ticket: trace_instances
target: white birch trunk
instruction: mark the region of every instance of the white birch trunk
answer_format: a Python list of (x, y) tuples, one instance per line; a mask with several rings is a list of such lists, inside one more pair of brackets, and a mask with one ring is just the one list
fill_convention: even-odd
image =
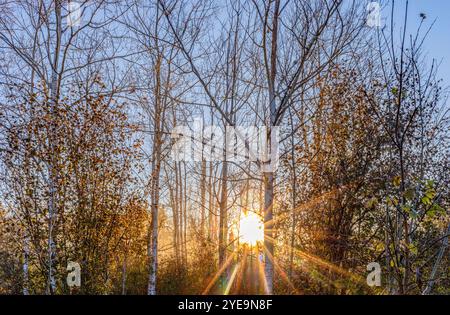
[(29, 238), (27, 235), (24, 239), (24, 249), (23, 256), (24, 254), (23, 269), (23, 295), (29, 295), (29, 291), (28, 287), (29, 283)]
[(435, 280), (437, 276), (439, 267), (441, 263), (441, 261), (448, 246), (448, 237), (450, 233), (450, 223), (447, 228), (446, 235), (442, 242), (442, 244), (437, 257), (434, 265), (429, 279), (427, 283), (427, 285), (422, 294), (426, 295), (430, 294), (434, 285)]
[(52, 155), (49, 165), (49, 190), (50, 196), (48, 209), (49, 207), (48, 250), (48, 267), (47, 290), (47, 294), (54, 294), (56, 289), (55, 273), (54, 266), (54, 261), (56, 257), (56, 245), (54, 241), (54, 226), (56, 214), (56, 194), (55, 175), (54, 144), (56, 134), (54, 118), (58, 99), (58, 75), (57, 71), (58, 67), (62, 33), (61, 0), (55, 0), (55, 6), (56, 30), (56, 43), (53, 61), (50, 91), (51, 94), (50, 109), (52, 115), (51, 124), (52, 124), (49, 136), (50, 148)]
[(264, 246), (266, 250), (265, 257), (265, 262), (264, 267), (267, 286), (265, 290), (265, 294), (273, 294), (273, 276), (274, 272), (273, 263), (274, 256), (273, 231), (272, 229), (273, 225), (273, 184), (274, 180), (273, 173), (266, 172), (263, 176), (264, 178), (264, 231)]

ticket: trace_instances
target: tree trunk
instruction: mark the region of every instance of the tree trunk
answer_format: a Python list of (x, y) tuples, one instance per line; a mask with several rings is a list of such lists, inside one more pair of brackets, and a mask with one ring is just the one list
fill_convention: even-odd
[(296, 216), (297, 194), (297, 177), (295, 152), (294, 133), (294, 125), (292, 117), (292, 112), (293, 111), (289, 110), (290, 115), (291, 127), (291, 154), (292, 180), (292, 208), (291, 212), (292, 220), (291, 234), (290, 245), (289, 270), (289, 275), (292, 279), (293, 267), (293, 261), (295, 241)]
[[(228, 193), (227, 186), (228, 164), (227, 161), (224, 161), (222, 167), (222, 172), (221, 181), (222, 179), (219, 213), (219, 269), (225, 263), (226, 259), (227, 229), (227, 197)], [(225, 278), (222, 274), (220, 283), (221, 289), (224, 288)]]
[[(273, 161), (269, 158), (264, 161), (265, 164), (271, 164), (269, 172), (267, 169), (263, 169), (264, 192), (264, 243), (266, 251), (265, 260), (265, 274), (267, 285), (266, 294), (273, 294), (274, 254), (273, 223), (273, 211), (274, 189), (274, 174), (271, 166)], [(271, 151), (272, 141), (272, 128), (275, 124), (277, 112), (276, 108), (275, 89), (275, 85), (277, 61), (277, 56), (278, 24), (280, 1), (276, 0), (274, 9), (272, 25), (271, 51), (270, 58), (270, 72), (268, 75), (269, 97), (269, 118), (266, 124), (267, 131), (266, 148), (266, 158), (268, 158), (267, 154), (273, 157), (274, 152)]]
[(162, 57), (158, 52), (155, 69), (155, 77), (156, 81), (154, 94), (155, 98), (155, 111), (153, 124), (155, 131), (153, 141), (152, 163), (151, 182), (151, 247), (150, 268), (148, 286), (148, 295), (156, 295), (157, 270), (158, 268), (158, 248), (159, 202), (159, 193), (160, 177), (161, 161), (162, 139), (162, 128), (164, 111), (164, 107), (161, 100), (161, 67)]
[(180, 264), (179, 247), (179, 222), (178, 213), (179, 215), (177, 199), (178, 193), (178, 179), (177, 162), (174, 162), (175, 184), (175, 190), (171, 184), (169, 190), (170, 197), (172, 206), (173, 228), (173, 232), (174, 254), (175, 258), (176, 268), (178, 270)]
[(24, 239), (24, 250), (23, 254), (24, 258), (23, 263), (23, 295), (29, 295), (28, 284), (29, 286), (29, 238), (27, 235)]
[(126, 289), (127, 271), (127, 257), (128, 251), (126, 250), (124, 254), (124, 257), (122, 267), (122, 295), (126, 295)]
[(200, 191), (201, 197), (200, 195), (201, 216), (200, 229), (200, 233), (202, 240), (205, 236), (205, 227), (206, 215), (205, 214), (206, 206), (206, 160), (202, 158), (201, 167), (201, 176)]
[(422, 294), (426, 295), (430, 294), (433, 288), (438, 272), (438, 271), (441, 261), (448, 246), (448, 240), (450, 232), (450, 223), (447, 228), (446, 235), (444, 238), (434, 265), (431, 274), (427, 283), (427, 285)]
[(56, 221), (56, 171), (55, 146), (56, 128), (55, 123), (56, 109), (58, 102), (58, 92), (59, 88), (58, 75), (59, 58), (61, 42), (62, 32), (61, 0), (55, 0), (55, 7), (56, 29), (56, 45), (53, 60), (51, 81), (50, 88), (50, 99), (51, 125), (49, 137), (49, 142), (51, 154), (51, 159), (49, 162), (49, 192), (50, 196), (48, 206), (49, 211), (48, 226), (48, 266), (47, 289), (47, 294), (54, 294), (56, 289), (54, 262), (56, 258), (56, 245), (54, 239), (54, 225)]
[(208, 208), (209, 212), (208, 217), (208, 238), (209, 240), (213, 240), (217, 239), (213, 236), (215, 235), (214, 226), (215, 216), (216, 214), (214, 205), (213, 186), (212, 176), (213, 172), (213, 166), (212, 162), (209, 162), (209, 172), (208, 193)]
[(267, 285), (265, 294), (273, 294), (273, 276), (274, 272), (273, 263), (274, 255), (273, 232), (272, 228), (273, 226), (273, 186), (274, 178), (272, 172), (266, 172), (263, 174), (264, 182), (264, 201), (265, 199), (264, 208), (264, 246), (266, 251), (265, 256), (265, 274)]

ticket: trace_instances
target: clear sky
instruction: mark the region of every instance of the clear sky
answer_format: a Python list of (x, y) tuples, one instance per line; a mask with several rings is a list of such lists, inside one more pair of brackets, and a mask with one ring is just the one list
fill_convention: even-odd
[[(434, 58), (440, 64), (438, 76), (444, 80), (444, 86), (450, 86), (450, 0), (409, 0), (408, 32), (414, 34), (421, 20), (419, 16), (420, 13), (425, 13), (427, 17), (423, 26), (424, 32), (434, 21), (434, 25), (424, 44), (423, 49), (429, 59)], [(406, 0), (396, 0), (395, 3), (396, 8), (395, 13), (398, 28), (403, 23), (404, 11)], [(383, 18), (389, 18), (390, 14), (390, 7), (383, 12)]]

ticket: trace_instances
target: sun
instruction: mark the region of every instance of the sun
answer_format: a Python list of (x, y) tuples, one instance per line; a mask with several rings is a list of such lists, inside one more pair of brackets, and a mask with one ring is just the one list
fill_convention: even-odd
[(259, 242), (262, 242), (264, 239), (264, 224), (261, 216), (253, 212), (248, 212), (242, 216), (239, 223), (239, 227), (240, 241), (243, 243), (250, 245), (255, 245)]

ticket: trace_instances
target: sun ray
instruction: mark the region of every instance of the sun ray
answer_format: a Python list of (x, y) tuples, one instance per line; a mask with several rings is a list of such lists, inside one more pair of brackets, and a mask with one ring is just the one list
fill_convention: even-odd
[(246, 245), (244, 248), (244, 252), (241, 261), (241, 266), (238, 273), (236, 281), (236, 292), (240, 292), (243, 277), (247, 262), (248, 248)]
[[(289, 249), (293, 250), (294, 254), (299, 257), (314, 263), (322, 268), (326, 268), (334, 272), (347, 277), (356, 282), (362, 284), (366, 284), (365, 279), (359, 275), (353, 273), (345, 269), (335, 265), (334, 264), (314, 255), (307, 253), (296, 248), (292, 248), (289, 244), (285, 244)], [(267, 235), (264, 237), (271, 243), (275, 244), (275, 240)]]
[(204, 291), (203, 290), (202, 295), (206, 295), (210, 290), (220, 276), (231, 263), (233, 261), (234, 255), (235, 254), (230, 254), (226, 260), (216, 273), (208, 284)]
[(334, 188), (328, 191), (324, 192), (320, 195), (313, 198), (295, 207), (295, 209), (286, 212), (278, 215), (272, 219), (264, 222), (264, 225), (272, 225), (277, 221), (279, 221), (292, 214), (292, 211), (296, 211), (317, 205), (325, 199), (328, 198), (337, 192), (343, 190), (343, 189), (347, 189), (355, 185), (356, 181), (343, 185)]
[(259, 278), (263, 285), (263, 288), (264, 292), (266, 295), (269, 294), (268, 291), (267, 278), (265, 277), (264, 266), (258, 259), (257, 265), (258, 267)]
[(278, 263), (270, 253), (264, 245), (263, 248), (267, 258), (272, 262), (275, 268), (275, 269), (284, 281), (294, 290), (295, 294), (299, 294), (299, 292), (297, 288), (293, 285), (285, 271), (281, 268)]
[(238, 262), (235, 266), (230, 278), (228, 282), (227, 286), (225, 290), (224, 295), (228, 295), (229, 293), (235, 278), (239, 268), (240, 268), (240, 262)]

